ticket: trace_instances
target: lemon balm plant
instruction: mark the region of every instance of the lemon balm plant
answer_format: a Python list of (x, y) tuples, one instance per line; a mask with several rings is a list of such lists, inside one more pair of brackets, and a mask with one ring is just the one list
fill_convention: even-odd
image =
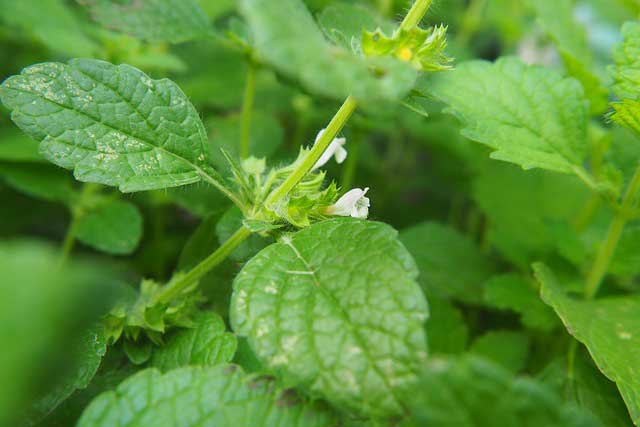
[[(7, 292), (6, 305), (40, 311), (27, 328), (7, 309), (8, 338), (38, 329), (52, 331), (33, 344), (59, 355), (60, 375), (39, 373), (37, 353), (12, 374), (23, 387), (15, 396), (0, 388), (0, 421), (45, 425), (112, 426), (347, 426), (351, 425), (516, 426), (622, 426), (640, 422), (640, 314), (637, 223), (640, 180), (638, 136), (638, 23), (627, 22), (605, 73), (570, 0), (533, 2), (516, 7), (506, 18), (479, 0), (465, 6), (416, 0), (402, 9), (392, 1), (366, 2), (279, 0), (202, 1), (188, 0), (78, 0), (78, 4), (47, 0), (48, 19), (35, 12), (33, 2), (3, 4), (2, 24), (58, 55), (80, 58), (34, 63), (2, 82), (0, 97), (12, 120), (30, 140), (12, 133), (0, 154), (0, 173), (8, 190), (65, 205), (71, 218), (59, 254), (35, 242), (6, 241), (0, 251), (8, 289), (22, 286), (27, 292)], [(453, 18), (455, 51), (463, 58), (480, 56), (484, 17), (505, 45), (535, 33), (556, 53), (555, 62), (541, 66), (507, 55), (492, 62), (476, 59), (454, 61), (447, 53), (447, 25), (422, 26), (424, 16), (441, 8)], [(124, 269), (75, 251), (76, 241), (110, 255), (138, 254)], [(170, 221), (181, 222), (202, 219), (190, 238), (172, 238)], [(57, 312), (32, 295), (69, 295)], [(81, 306), (93, 307), (74, 324), (63, 320)], [(500, 25), (522, 19), (516, 38)], [(403, 227), (400, 233), (386, 223), (369, 219), (370, 214)], [(61, 347), (63, 331), (81, 329)], [(143, 68), (176, 77), (154, 79)], [(615, 10), (624, 18), (632, 7), (626, 4)], [(404, 12), (399, 23), (390, 18), (395, 10)]]

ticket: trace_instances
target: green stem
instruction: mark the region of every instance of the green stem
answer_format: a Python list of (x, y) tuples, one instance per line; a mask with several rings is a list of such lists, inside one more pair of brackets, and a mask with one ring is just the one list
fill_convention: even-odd
[(378, 0), (378, 9), (381, 16), (387, 17), (390, 15), (392, 8), (393, 4), (393, 0)]
[(71, 220), (66, 232), (61, 249), (60, 264), (64, 264), (69, 257), (75, 245), (75, 237), (79, 223), (85, 212), (85, 205), (88, 198), (100, 188), (98, 185), (90, 183), (84, 183), (79, 198), (74, 202), (72, 207), (70, 208)]
[(342, 129), (357, 107), (357, 101), (349, 95), (338, 111), (334, 116), (319, 140), (315, 144), (311, 150), (299, 165), (286, 179), (283, 183), (268, 196), (265, 202), (267, 207), (275, 205), (287, 195), (302, 179), (312, 168), (333, 140)]
[[(321, 138), (317, 141), (304, 159), (282, 184), (268, 195), (265, 201), (265, 206), (273, 206), (282, 200), (304, 177), (312, 168), (336, 136), (343, 128), (357, 107), (357, 102), (352, 96), (348, 96), (338, 111), (331, 120)], [(213, 253), (199, 264), (179, 279), (171, 283), (157, 295), (156, 301), (166, 303), (170, 301), (219, 264), (243, 241), (252, 233), (242, 226), (236, 233)], [(418, 24), (430, 6), (433, 0), (417, 0), (402, 23), (401, 28), (411, 30)], [(234, 195), (229, 193), (220, 183), (207, 174), (202, 174), (205, 179), (222, 191), (242, 209), (243, 205)]]
[(602, 281), (608, 270), (625, 226), (629, 219), (629, 213), (633, 208), (637, 193), (640, 191), (640, 166), (639, 164), (633, 177), (629, 184), (621, 205), (615, 214), (604, 241), (596, 257), (596, 259), (587, 277), (587, 281), (585, 289), (585, 298), (592, 299), (597, 293)]
[(400, 30), (409, 31), (413, 30), (420, 22), (432, 4), (432, 0), (416, 0), (411, 8), (400, 25)]
[(220, 264), (225, 259), (245, 240), (251, 235), (251, 231), (244, 227), (241, 227), (224, 243), (216, 250), (192, 269), (177, 280), (169, 283), (155, 298), (155, 303), (169, 303), (170, 301), (199, 280), (213, 268)]
[(471, 0), (462, 19), (461, 27), (455, 40), (461, 45), (465, 45), (476, 31), (481, 20), (481, 15), (485, 6), (486, 0)]
[(240, 153), (240, 158), (245, 158), (249, 156), (249, 148), (251, 133), (251, 127), (252, 113), (254, 104), (256, 80), (256, 74), (257, 68), (255, 63), (250, 60), (247, 73), (245, 87), (243, 103), (242, 109), (241, 126)]
[(226, 196), (230, 200), (242, 211), (244, 212), (245, 208), (245, 204), (232, 192), (223, 185), (220, 181), (216, 179), (206, 172), (201, 170), (200, 173), (201, 178), (213, 186)]

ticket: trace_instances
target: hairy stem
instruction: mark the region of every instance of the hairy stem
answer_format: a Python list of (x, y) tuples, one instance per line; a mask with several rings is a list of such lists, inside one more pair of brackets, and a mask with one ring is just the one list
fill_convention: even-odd
[(357, 107), (357, 101), (349, 95), (332, 119), (321, 137), (300, 164), (286, 179), (283, 183), (268, 196), (265, 202), (266, 206), (273, 206), (285, 197), (303, 178), (312, 168), (333, 140), (342, 129)]
[[(287, 177), (283, 183), (266, 197), (265, 206), (272, 206), (281, 201), (304, 177), (312, 168), (336, 136), (343, 128), (357, 107), (357, 102), (352, 96), (348, 96), (340, 108), (331, 120), (322, 136), (295, 170)], [(233, 236), (208, 257), (178, 280), (169, 284), (157, 297), (157, 301), (166, 303), (193, 284), (221, 262), (243, 241), (252, 233), (242, 226)], [(420, 21), (430, 6), (433, 0), (417, 0), (400, 26), (407, 30), (413, 29)], [(218, 188), (244, 211), (242, 203), (211, 176), (204, 174), (205, 179)], [(253, 86), (248, 82), (247, 86)]]
[(400, 30), (409, 31), (413, 30), (420, 22), (432, 4), (432, 0), (416, 0), (411, 8), (400, 25)]
[(622, 202), (619, 208), (615, 214), (604, 241), (600, 248), (593, 265), (587, 277), (587, 281), (585, 289), (585, 297), (591, 299), (596, 295), (603, 279), (609, 268), (616, 249), (625, 226), (629, 219), (629, 212), (633, 209), (638, 191), (640, 191), (640, 166), (639, 164), (633, 177), (628, 186)]
[(250, 60), (247, 73), (244, 94), (242, 109), (241, 124), (240, 153), (240, 158), (245, 158), (249, 156), (249, 148), (251, 133), (251, 125), (255, 94), (256, 78), (257, 67), (255, 63)]
[(199, 280), (211, 270), (222, 262), (245, 240), (251, 235), (251, 231), (244, 227), (241, 227), (226, 241), (216, 250), (178, 280), (170, 282), (155, 298), (155, 302), (162, 303), (168, 303), (186, 289)]
[[(357, 102), (352, 96), (348, 96), (338, 111), (331, 120), (322, 136), (315, 144), (308, 154), (300, 164), (277, 189), (270, 193), (265, 202), (266, 207), (272, 207), (283, 199), (304, 177), (308, 173), (349, 119), (357, 107)], [(404, 19), (400, 25), (401, 29), (409, 31), (416, 27), (420, 22), (431, 5), (432, 0), (416, 0)]]

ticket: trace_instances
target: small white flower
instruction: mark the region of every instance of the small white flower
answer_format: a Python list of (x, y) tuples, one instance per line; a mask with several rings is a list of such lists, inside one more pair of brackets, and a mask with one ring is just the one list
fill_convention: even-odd
[(346, 216), (350, 216), (356, 218), (367, 219), (370, 205), (370, 199), (365, 196), (369, 189), (368, 187), (364, 189), (354, 188), (346, 193), (333, 205), (327, 208), (327, 213), (331, 215)]
[[(315, 170), (325, 165), (331, 158), (333, 155), (335, 158), (337, 163), (340, 164), (346, 159), (347, 155), (347, 150), (343, 146), (346, 142), (346, 138), (334, 138), (333, 140), (313, 167), (312, 170)], [(322, 129), (317, 135), (314, 144), (315, 145), (322, 136), (326, 129)]]

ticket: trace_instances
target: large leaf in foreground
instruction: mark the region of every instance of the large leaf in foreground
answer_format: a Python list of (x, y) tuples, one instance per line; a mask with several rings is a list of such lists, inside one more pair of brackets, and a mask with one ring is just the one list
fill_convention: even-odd
[(267, 247), (246, 264), (235, 280), (231, 309), (231, 319), (234, 330), (241, 335), (247, 335), (252, 348), (265, 365), (313, 394), (319, 394), (336, 405), (370, 415), (381, 417), (399, 415), (404, 409), (396, 391), (415, 380), (416, 367), (426, 359), (426, 347), (423, 324), (427, 316), (426, 300), (415, 280), (418, 274), (413, 258), (397, 239), (397, 232), (385, 224), (351, 219), (335, 219), (316, 224)]
[(190, 367), (177, 369), (163, 375), (157, 369), (147, 369), (127, 379), (114, 390), (101, 394), (87, 408), (78, 423), (78, 427), (194, 427), (198, 426), (269, 427), (290, 427), (333, 426), (335, 422), (330, 415), (316, 405), (292, 400), (290, 396), (277, 390), (272, 380), (247, 376), (238, 367), (231, 365), (220, 365), (215, 367)]
[(554, 71), (538, 66), (527, 66), (515, 58), (503, 58), (493, 63), (482, 61), (472, 61), (460, 64), (454, 71), (434, 75), (425, 88), (448, 105), (453, 113), (461, 118), (465, 125), (462, 135), (493, 148), (492, 158), (517, 164), (526, 169), (541, 168), (566, 173), (585, 174), (582, 165), (587, 149), (587, 107), (582, 88), (576, 80), (562, 77)]
[(452, 427), (596, 427), (601, 425), (585, 413), (580, 413), (570, 406), (565, 405), (560, 397), (541, 383), (525, 377), (515, 377), (500, 367), (483, 359), (472, 357), (459, 359), (432, 359), (426, 366), (421, 376), (420, 386), (407, 396), (413, 418), (409, 426)]
[(207, 36), (210, 32), (207, 16), (196, 0), (155, 0), (133, 1), (93, 0), (77, 0), (87, 8), (93, 18), (107, 28), (123, 32), (148, 41), (164, 41), (176, 43)]
[(542, 286), (541, 293), (544, 300), (552, 306), (571, 334), (586, 346), (601, 371), (610, 379), (616, 382), (636, 425), (640, 425), (640, 358), (640, 296), (612, 297), (589, 301), (580, 301), (567, 296), (560, 287), (552, 272), (544, 264), (534, 264), (536, 275)]
[(242, 0), (240, 3), (242, 12), (251, 28), (256, 51), (264, 61), (288, 76), (300, 81), (308, 90), (323, 95), (341, 99), (350, 94), (361, 100), (402, 99), (413, 87), (417, 74), (413, 68), (407, 64), (390, 58), (381, 58), (370, 60), (357, 56), (343, 48), (329, 44), (302, 0)]
[(67, 63), (41, 63), (24, 69), (20, 75), (10, 77), (0, 87), (0, 99), (12, 112), (12, 120), (29, 135), (41, 142), (40, 149), (46, 158), (58, 165), (73, 170), (78, 180), (117, 186), (124, 192), (165, 188), (197, 182), (203, 177), (211, 179), (207, 172), (208, 149), (206, 132), (197, 112), (180, 89), (170, 80), (153, 80), (140, 71), (128, 65), (115, 65), (98, 60), (76, 59)]

